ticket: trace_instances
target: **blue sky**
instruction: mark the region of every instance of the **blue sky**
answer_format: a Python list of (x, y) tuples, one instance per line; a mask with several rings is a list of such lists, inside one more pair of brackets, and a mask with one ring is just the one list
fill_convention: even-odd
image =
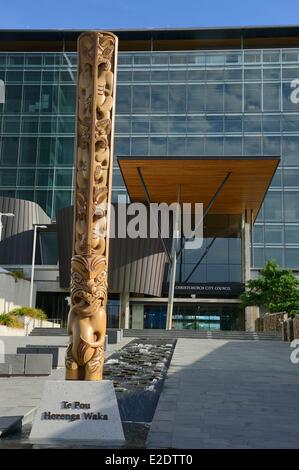
[(237, 26), (299, 24), (299, 9), (298, 0), (158, 0), (21, 0), (0, 0), (0, 29), (28, 28), (33, 29), (56, 28), (76, 29), (137, 28), (183, 27)]

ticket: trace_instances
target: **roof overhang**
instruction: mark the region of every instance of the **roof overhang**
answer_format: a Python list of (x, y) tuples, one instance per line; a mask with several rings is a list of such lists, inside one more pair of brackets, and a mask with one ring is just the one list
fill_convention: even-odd
[(119, 156), (118, 161), (127, 190), (132, 202), (147, 202), (138, 170), (139, 167), (152, 203), (159, 203), (163, 202), (170, 204), (177, 201), (178, 188), (180, 188), (180, 202), (203, 203), (205, 209), (229, 173), (229, 175), (221, 191), (218, 195), (209, 211), (209, 214), (242, 214), (247, 210), (252, 211), (253, 220), (255, 220), (276, 170), (280, 160), (278, 156), (270, 157), (225, 157), (181, 156), (171, 157), (151, 156), (143, 157)]

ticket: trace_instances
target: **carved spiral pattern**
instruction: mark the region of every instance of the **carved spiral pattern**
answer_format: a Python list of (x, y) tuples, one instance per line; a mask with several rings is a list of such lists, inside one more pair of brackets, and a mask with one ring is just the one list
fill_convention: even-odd
[(113, 120), (115, 97), (115, 60), (117, 52), (117, 38), (111, 33), (89, 32), (81, 35), (79, 41), (78, 87), (77, 110), (77, 144), (76, 177), (75, 229), (74, 252), (71, 268), (71, 308), (68, 320), (68, 331), (71, 337), (66, 359), (66, 379), (101, 380), (102, 374), (106, 317), (105, 310), (107, 299), (107, 213), (111, 189), (109, 185), (112, 168)]

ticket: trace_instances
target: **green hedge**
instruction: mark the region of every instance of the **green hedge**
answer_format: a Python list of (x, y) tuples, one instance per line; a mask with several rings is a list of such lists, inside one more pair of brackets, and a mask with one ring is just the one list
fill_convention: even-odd
[(16, 316), (9, 314), (2, 313), (4, 314), (0, 314), (0, 325), (3, 325), (8, 327), (17, 328), (23, 328), (23, 325), (17, 317), (16, 319)]
[(17, 308), (8, 313), (11, 315), (16, 316), (26, 316), (31, 317), (36, 319), (45, 320), (47, 319), (47, 316), (45, 312), (41, 309), (31, 308), (27, 307), (23, 307)]

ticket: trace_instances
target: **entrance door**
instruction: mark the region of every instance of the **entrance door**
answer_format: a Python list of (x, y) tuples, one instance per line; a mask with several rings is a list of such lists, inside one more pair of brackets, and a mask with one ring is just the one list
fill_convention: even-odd
[(177, 304), (174, 306), (173, 319), (173, 329), (191, 329), (205, 331), (230, 330), (239, 330), (243, 329), (241, 320), (242, 318), (241, 312), (239, 306), (235, 305), (230, 306), (226, 305), (216, 304), (188, 303), (190, 304)]

